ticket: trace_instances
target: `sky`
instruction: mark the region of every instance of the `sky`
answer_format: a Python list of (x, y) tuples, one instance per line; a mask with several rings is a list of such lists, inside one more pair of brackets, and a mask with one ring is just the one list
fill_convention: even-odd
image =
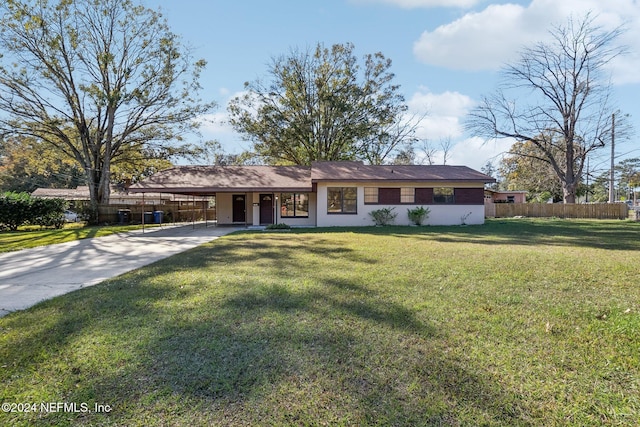
[[(245, 82), (268, 77), (268, 64), (272, 58), (288, 54), (294, 49), (314, 48), (318, 44), (353, 43), (358, 57), (377, 52), (392, 60), (392, 71), (411, 113), (427, 114), (416, 135), (437, 146), (441, 141), (450, 140), (452, 145), (446, 164), (465, 165), (479, 170), (490, 160), (497, 166), (501, 155), (510, 147), (512, 141), (486, 141), (465, 131), (463, 125), (464, 118), (483, 96), (495, 92), (501, 76), (500, 70), (505, 64), (516, 60), (522, 47), (544, 40), (553, 26), (565, 24), (570, 16), (581, 17), (589, 11), (597, 16), (597, 23), (607, 30), (624, 24), (626, 31), (620, 41), (627, 46), (629, 54), (616, 60), (610, 69), (613, 86), (613, 100), (622, 114), (628, 114), (636, 135), (618, 143), (616, 153), (619, 158), (640, 156), (640, 0), (520, 0), (514, 1), (484, 0), (149, 0), (143, 0), (147, 7), (160, 10), (167, 19), (172, 31), (180, 35), (185, 43), (193, 47), (195, 56), (206, 60), (208, 65), (201, 78), (203, 100), (216, 102), (219, 106), (210, 117), (213, 122), (204, 125), (197, 140), (218, 140), (227, 153), (238, 153), (252, 146), (227, 124), (227, 102), (242, 92)], [(607, 167), (607, 152), (603, 152), (603, 168)]]

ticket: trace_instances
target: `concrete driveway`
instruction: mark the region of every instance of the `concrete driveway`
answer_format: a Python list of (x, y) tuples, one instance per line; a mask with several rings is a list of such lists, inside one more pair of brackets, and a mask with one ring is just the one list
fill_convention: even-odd
[(147, 228), (144, 233), (140, 230), (97, 238), (92, 238), (0, 254), (0, 317), (14, 311), (28, 308), (41, 301), (85, 287), (94, 285), (108, 279), (184, 251), (240, 229), (232, 227), (220, 227), (188, 224), (183, 226), (173, 226), (157, 228)]

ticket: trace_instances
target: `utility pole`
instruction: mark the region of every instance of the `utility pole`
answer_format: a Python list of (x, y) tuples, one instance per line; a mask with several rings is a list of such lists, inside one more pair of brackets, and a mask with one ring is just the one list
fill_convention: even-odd
[(615, 201), (614, 180), (614, 160), (615, 138), (615, 112), (612, 116), (611, 144), (611, 167), (610, 172), (609, 195), (609, 203), (613, 203)]

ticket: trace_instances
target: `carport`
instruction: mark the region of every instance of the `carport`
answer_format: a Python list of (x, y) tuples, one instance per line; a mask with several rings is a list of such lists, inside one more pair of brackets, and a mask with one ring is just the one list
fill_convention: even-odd
[(312, 192), (311, 168), (303, 166), (178, 166), (155, 174), (144, 180), (129, 187), (129, 192), (142, 193), (165, 193), (185, 195), (192, 198), (194, 205), (198, 201), (206, 202), (213, 196), (216, 202), (216, 213), (215, 224), (220, 225), (268, 225), (278, 222), (278, 194), (284, 193)]

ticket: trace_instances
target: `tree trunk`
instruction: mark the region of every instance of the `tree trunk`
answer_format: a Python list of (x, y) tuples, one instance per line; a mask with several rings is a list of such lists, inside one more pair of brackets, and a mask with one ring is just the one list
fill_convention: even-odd
[(98, 209), (100, 205), (109, 203), (110, 192), (109, 173), (110, 165), (104, 163), (101, 169), (93, 167), (87, 173), (90, 200), (89, 203), (88, 222), (91, 224), (98, 224), (99, 220)]
[(564, 203), (567, 204), (571, 204), (576, 203), (577, 182), (573, 182), (569, 183), (565, 182), (563, 184), (563, 195)]

